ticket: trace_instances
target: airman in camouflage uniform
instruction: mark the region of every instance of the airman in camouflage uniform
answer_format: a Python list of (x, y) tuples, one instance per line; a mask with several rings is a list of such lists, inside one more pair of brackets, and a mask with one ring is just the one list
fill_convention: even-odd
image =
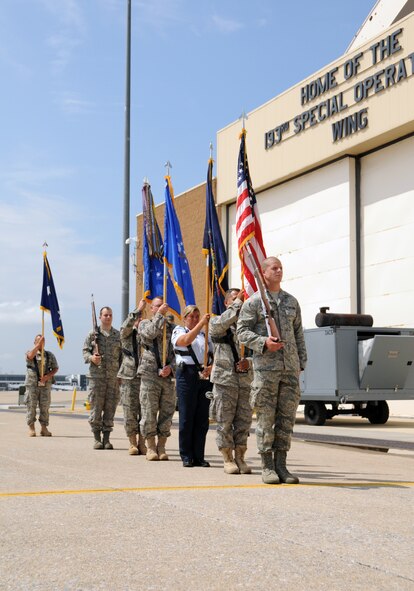
[(253, 350), (253, 361), (254, 377), (250, 400), (252, 408), (256, 410), (257, 422), (256, 431), (258, 450), (262, 458), (262, 478), (265, 483), (276, 484), (280, 482), (295, 483), (299, 482), (298, 478), (289, 473), (286, 467), (286, 456), (291, 444), (291, 437), (295, 421), (297, 407), (300, 399), (299, 378), (300, 371), (305, 368), (307, 357), (302, 325), (300, 306), (295, 298), (280, 288), (283, 272), (282, 264), (276, 257), (269, 257), (262, 262), (262, 271), (271, 310), (280, 334), (281, 342), (268, 334), (262, 302), (259, 292), (255, 294), (245, 302), (241, 310), (237, 326), (237, 334), (240, 342)]
[(26, 388), (25, 395), (25, 402), (27, 406), (27, 423), (29, 427), (29, 436), (34, 437), (36, 436), (35, 426), (37, 405), (39, 405), (39, 421), (41, 425), (40, 436), (50, 436), (53, 434), (46, 428), (49, 424), (49, 411), (51, 399), (51, 392), (53, 377), (58, 372), (58, 365), (55, 356), (50, 351), (43, 351), (43, 372), (42, 369), (42, 357), (41, 350), (44, 349), (45, 340), (42, 335), (36, 335), (34, 342), (34, 348), (26, 353), (26, 365), (27, 369), (25, 383)]
[(129, 455), (145, 455), (147, 450), (144, 439), (140, 432), (139, 422), (141, 418), (140, 393), (140, 386), (141, 380), (137, 373), (138, 368), (141, 356), (141, 346), (138, 334), (138, 327), (141, 320), (142, 313), (146, 304), (145, 300), (141, 300), (137, 308), (128, 315), (120, 330), (122, 353), (122, 363), (117, 377), (121, 379), (121, 401), (123, 406), (124, 418), (124, 427), (130, 443), (129, 450)]
[(244, 474), (251, 473), (251, 469), (245, 462), (244, 458), (247, 448), (247, 439), (249, 435), (252, 419), (252, 412), (249, 402), (250, 389), (252, 378), (252, 372), (249, 368), (249, 360), (245, 358), (240, 359), (240, 350), (238, 341), (235, 333), (238, 316), (244, 300), (244, 292), (237, 289), (231, 289), (226, 293), (224, 302), (227, 310), (219, 316), (212, 317), (209, 322), (209, 332), (214, 345), (214, 361), (210, 379), (213, 384), (213, 402), (215, 409), (217, 426), (216, 437), (216, 443), (223, 456), (224, 462), (224, 472), (230, 474)]
[[(166, 317), (168, 310), (168, 304), (163, 304), (162, 298), (156, 296), (152, 301), (150, 308), (153, 314), (153, 318), (149, 320), (142, 320), (139, 326), (138, 331), (143, 350), (141, 362), (138, 369), (138, 373), (141, 377), (140, 397), (142, 417), (140, 422), (141, 432), (146, 439), (147, 449), (146, 459), (150, 461), (169, 459), (165, 449), (167, 439), (171, 434), (170, 430), (176, 403), (175, 385), (172, 381), (175, 364), (175, 359), (171, 341), (171, 336), (174, 326)], [(164, 365), (162, 361), (164, 324), (166, 327), (166, 360)]]
[[(104, 306), (100, 311), (100, 323), (97, 341), (99, 353), (94, 352), (95, 334), (93, 330), (86, 337), (83, 348), (83, 355), (85, 363), (89, 363), (88, 383), (89, 393), (88, 397), (91, 407), (89, 421), (95, 440), (94, 449), (114, 449), (109, 440), (110, 434), (113, 429), (114, 417), (119, 400), (119, 381), (117, 377), (121, 362), (121, 351), (120, 332), (112, 327), (112, 309)], [(101, 432), (104, 437), (101, 442)]]

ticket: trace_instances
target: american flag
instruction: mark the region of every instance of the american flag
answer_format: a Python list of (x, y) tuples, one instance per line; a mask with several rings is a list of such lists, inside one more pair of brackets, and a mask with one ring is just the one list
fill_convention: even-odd
[(241, 262), (243, 283), (248, 298), (255, 293), (257, 289), (253, 268), (248, 256), (245, 253), (245, 247), (249, 243), (251, 252), (257, 263), (260, 269), (261, 262), (266, 258), (266, 254), (264, 246), (256, 198), (252, 185), (249, 172), (245, 139), (247, 130), (243, 129), (240, 137), (241, 141), (238, 161), (237, 182), (238, 190), (236, 214), (236, 233), (238, 244), (238, 249)]

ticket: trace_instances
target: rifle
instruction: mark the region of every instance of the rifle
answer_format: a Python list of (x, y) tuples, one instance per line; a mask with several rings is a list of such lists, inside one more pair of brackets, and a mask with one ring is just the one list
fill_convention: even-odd
[(281, 342), (280, 334), (278, 330), (268, 298), (266, 294), (264, 279), (251, 250), (249, 243), (246, 243), (245, 250), (252, 265), (257, 286), (259, 290), (265, 313), (265, 320), (269, 336), (274, 337), (277, 342)]
[(93, 330), (94, 336), (92, 343), (93, 348), (91, 352), (95, 355), (100, 355), (100, 353), (98, 343), (99, 328), (98, 326), (96, 313), (95, 304), (93, 297), (93, 294), (91, 294), (92, 321)]

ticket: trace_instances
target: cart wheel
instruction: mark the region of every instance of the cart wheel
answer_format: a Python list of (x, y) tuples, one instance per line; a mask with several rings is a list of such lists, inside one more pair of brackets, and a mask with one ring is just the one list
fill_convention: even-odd
[(377, 404), (368, 403), (366, 415), (369, 420), (371, 424), (384, 424), (388, 421), (389, 415), (389, 407), (387, 401), (378, 401)]
[(307, 424), (317, 426), (324, 425), (327, 417), (327, 411), (324, 403), (318, 402), (312, 401), (314, 402), (306, 402), (304, 410), (305, 420)]

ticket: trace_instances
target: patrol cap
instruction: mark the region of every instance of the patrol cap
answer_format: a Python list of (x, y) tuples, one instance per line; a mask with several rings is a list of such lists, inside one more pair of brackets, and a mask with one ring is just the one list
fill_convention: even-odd
[(183, 313), (183, 318), (184, 318), (194, 311), (196, 311), (200, 312), (198, 306), (194, 305), (188, 305), (184, 308)]

